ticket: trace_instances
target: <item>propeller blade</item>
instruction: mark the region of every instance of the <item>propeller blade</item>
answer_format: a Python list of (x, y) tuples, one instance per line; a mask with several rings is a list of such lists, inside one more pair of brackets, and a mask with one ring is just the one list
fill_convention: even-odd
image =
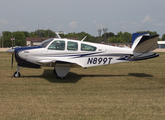
[(13, 69), (13, 58), (14, 54), (13, 52), (12, 57), (11, 69)]
[(14, 49), (10, 49), (5, 52), (7, 52), (13, 54), (14, 53)]

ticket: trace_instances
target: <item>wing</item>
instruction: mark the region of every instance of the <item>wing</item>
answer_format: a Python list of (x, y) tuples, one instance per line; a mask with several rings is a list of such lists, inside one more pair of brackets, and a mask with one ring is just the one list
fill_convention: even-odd
[(66, 61), (62, 61), (56, 60), (57, 61), (53, 60), (39, 60), (38, 63), (43, 65), (44, 66), (50, 66), (55, 68), (55, 73), (56, 73), (58, 77), (63, 78), (66, 76), (69, 71), (71, 67), (78, 67), (78, 65), (74, 63)]
[(44, 60), (40, 60), (36, 62), (40, 64), (40, 65), (45, 66), (56, 67), (54, 66), (58, 63), (59, 64), (70, 64), (70, 67), (74, 68), (73, 67), (75, 68), (76, 66), (76, 68), (79, 67), (84, 67), (80, 65), (79, 65), (76, 63), (72, 61), (67, 61), (69, 60), (65, 61), (67, 60), (50, 60), (42, 59)]

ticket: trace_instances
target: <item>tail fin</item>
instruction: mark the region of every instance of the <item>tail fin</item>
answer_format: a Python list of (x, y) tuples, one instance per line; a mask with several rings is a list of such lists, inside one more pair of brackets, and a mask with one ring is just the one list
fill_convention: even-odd
[(133, 52), (140, 53), (148, 53), (156, 49), (157, 47), (157, 42), (159, 38), (159, 35), (150, 36), (148, 33), (133, 33), (132, 38), (132, 46)]

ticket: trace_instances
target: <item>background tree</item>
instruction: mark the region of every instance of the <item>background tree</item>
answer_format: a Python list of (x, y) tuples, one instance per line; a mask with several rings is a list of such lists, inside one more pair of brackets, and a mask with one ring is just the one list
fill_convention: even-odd
[(18, 32), (13, 32), (13, 37), (15, 37), (15, 46), (25, 46), (26, 44), (26, 37), (24, 33), (25, 32), (16, 31)]
[(108, 40), (109, 43), (130, 43), (131, 41), (132, 36), (131, 33), (126, 32), (122, 33), (121, 31), (117, 33), (117, 35), (112, 36), (114, 37), (109, 37)]
[(163, 34), (161, 40), (164, 41), (165, 41), (165, 34)]
[(132, 41), (132, 34), (127, 32), (124, 32), (122, 37), (123, 37), (125, 43), (131, 43)]
[[(106, 33), (105, 32), (106, 36), (107, 39), (116, 35), (112, 32), (108, 32), (110, 33)], [(104, 34), (102, 34), (102, 38), (104, 38)]]
[(108, 38), (108, 43), (117, 43), (117, 39), (116, 36), (115, 36)]
[[(137, 33), (149, 33), (151, 36), (158, 35), (156, 31), (140, 31)], [(160, 37), (159, 40), (160, 41), (161, 41)], [(162, 37), (163, 37), (163, 36), (162, 35)]]
[(25, 40), (26, 42), (26, 36), (24, 35), (28, 33), (24, 32), (18, 31), (11, 33), (13, 32), (5, 31), (4, 30), (3, 35), (4, 47), (12, 47), (12, 43), (11, 38), (13, 38), (14, 36), (15, 40), (14, 42), (13, 40), (13, 46), (25, 46), (26, 45)]
[(81, 40), (86, 36), (87, 36), (85, 40), (83, 41), (95, 42), (95, 38), (89, 34), (84, 32), (80, 32), (79, 34), (78, 32), (78, 36), (79, 40)]
[(152, 37), (154, 35), (158, 35), (156, 31), (151, 31), (147, 30), (149, 31), (139, 31), (136, 33), (149, 33)]
[(12, 47), (12, 41), (10, 39), (13, 37), (11, 32), (7, 31), (4, 31), (3, 34), (3, 46), (6, 47)]
[[(15, 37), (15, 46), (24, 46), (26, 41), (26, 37), (55, 37), (56, 35), (54, 31), (47, 29), (48, 30), (43, 30), (39, 29), (41, 30), (31, 31), (33, 32), (22, 31), (18, 31), (14, 32), (6, 31), (3, 32), (3, 46), (6, 47), (11, 47), (12, 45), (11, 37)], [(131, 33), (125, 32), (124, 33), (120, 31), (120, 32), (116, 33), (118, 34), (116, 35), (112, 32), (106, 33), (107, 35), (106, 34), (108, 42), (109, 43), (131, 43), (132, 39), (132, 35)], [(99, 43), (103, 41), (101, 40), (104, 40), (104, 35), (103, 33), (101, 37), (95, 37), (85, 32), (81, 32), (77, 33), (73, 32), (74, 33), (62, 34), (59, 35), (63, 38), (75, 37), (81, 40), (86, 36), (87, 36), (85, 40), (84, 41)], [(157, 32), (155, 31), (138, 31), (138, 33), (149, 33), (151, 36), (156, 35), (157, 35)], [(165, 40), (165, 34), (163, 34), (161, 39), (158, 40)]]

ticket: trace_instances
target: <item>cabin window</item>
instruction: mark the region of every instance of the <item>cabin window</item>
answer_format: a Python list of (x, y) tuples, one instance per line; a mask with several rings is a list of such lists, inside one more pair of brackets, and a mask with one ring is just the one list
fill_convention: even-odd
[(79, 43), (75, 42), (68, 41), (67, 46), (67, 50), (73, 51), (77, 51), (78, 49), (78, 44)]
[(46, 40), (39, 44), (39, 46), (43, 47), (44, 48), (54, 39), (52, 38), (47, 40)]
[(97, 48), (93, 46), (85, 44), (82, 43), (81, 46), (81, 50), (84, 51), (95, 51)]
[(50, 46), (47, 48), (50, 50), (65, 50), (65, 41), (57, 40), (59, 41), (56, 41), (52, 42)]

